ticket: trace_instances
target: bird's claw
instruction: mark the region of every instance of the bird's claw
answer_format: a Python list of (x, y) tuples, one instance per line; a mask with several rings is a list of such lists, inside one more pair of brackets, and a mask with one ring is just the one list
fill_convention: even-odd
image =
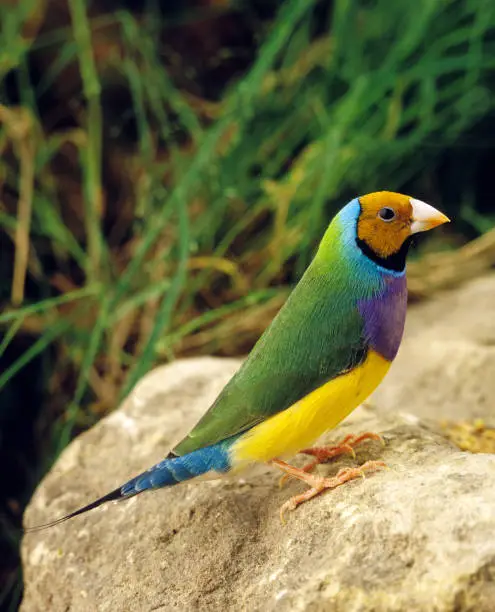
[(358, 467), (352, 468), (343, 468), (333, 477), (319, 477), (279, 461), (273, 461), (279, 468), (285, 471), (287, 475), (297, 478), (307, 483), (310, 487), (308, 490), (301, 494), (292, 497), (280, 507), (280, 517), (282, 524), (286, 524), (285, 517), (285, 512), (294, 510), (299, 505), (309, 500), (318, 495), (326, 489), (334, 489), (349, 481), (359, 477), (366, 478), (366, 472), (386, 468), (386, 464), (381, 461), (369, 461)]
[[(316, 457), (313, 461), (300, 468), (306, 472), (311, 472), (317, 465), (339, 456), (346, 454), (350, 454), (353, 459), (356, 459), (356, 453), (354, 447), (367, 440), (375, 440), (380, 442), (382, 446), (385, 446), (384, 439), (378, 434), (370, 432), (365, 432), (359, 435), (353, 434), (349, 434), (334, 446), (315, 447), (301, 450), (299, 454), (304, 454)], [(279, 488), (282, 488), (287, 481), (292, 476), (289, 474), (283, 474), (279, 481)]]
[[(321, 462), (316, 459), (312, 462), (308, 464), (307, 464), (303, 467), (300, 469), (308, 473), (312, 472), (312, 470)], [(279, 480), (279, 488), (283, 488), (283, 487), (288, 480), (292, 477), (291, 474), (285, 473), (287, 474), (283, 474)]]

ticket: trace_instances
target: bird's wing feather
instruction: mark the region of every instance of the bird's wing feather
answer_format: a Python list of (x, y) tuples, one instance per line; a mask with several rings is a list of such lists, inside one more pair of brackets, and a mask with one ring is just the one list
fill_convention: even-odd
[(182, 455), (202, 447), (210, 445), (245, 431), (277, 413), (286, 409), (321, 385), (358, 365), (364, 359), (367, 348), (363, 335), (363, 322), (355, 299), (344, 289), (336, 290), (326, 275), (317, 272), (314, 266), (309, 268), (283, 307), (262, 336), (242, 366), (225, 387), (207, 412), (192, 430), (173, 450), (173, 454)]

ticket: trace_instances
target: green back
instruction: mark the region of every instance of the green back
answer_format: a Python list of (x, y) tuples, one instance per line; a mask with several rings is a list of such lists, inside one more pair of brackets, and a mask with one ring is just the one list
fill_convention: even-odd
[(172, 453), (183, 455), (199, 448), (213, 444), (242, 432), (287, 408), (323, 384), (355, 366), (365, 358), (366, 350), (363, 339), (363, 323), (357, 308), (357, 298), (349, 289), (348, 276), (350, 272), (342, 258), (335, 253), (321, 250), (316, 258), (239, 370), (228, 383), (210, 408), (186, 438), (177, 445)]

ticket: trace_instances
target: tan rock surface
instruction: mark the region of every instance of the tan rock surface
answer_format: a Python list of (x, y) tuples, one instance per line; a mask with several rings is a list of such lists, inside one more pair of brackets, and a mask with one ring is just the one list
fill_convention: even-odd
[[(414, 416), (391, 411), (358, 409), (330, 438), (335, 439), (351, 431), (376, 430), (384, 433), (386, 449), (373, 442), (363, 446), (356, 461), (383, 458), (391, 469), (328, 492), (290, 514), (286, 527), (279, 522), (278, 508), (289, 496), (305, 488), (295, 481), (280, 491), (277, 486), (278, 472), (266, 466), (226, 481), (192, 483), (142, 495), (127, 501), (108, 505), (49, 530), (25, 536), (22, 551), (26, 589), (22, 612), (52, 611), (253, 610), (411, 611), (493, 611), (495, 594), (495, 456), (462, 453)], [(71, 444), (37, 490), (25, 515), (26, 526), (55, 518), (112, 489), (160, 459), (204, 411), (239, 364), (234, 360), (199, 358), (158, 368), (144, 378), (122, 407)], [(386, 384), (396, 391), (384, 389), (381, 402), (434, 417), (440, 410), (461, 410), (469, 398), (471, 410), (487, 413), (493, 399), (486, 396), (495, 380), (472, 361), (476, 350), (485, 351), (479, 363), (491, 365), (492, 345), (481, 340), (495, 336), (495, 322), (487, 312), (495, 283), (491, 276), (489, 292), (480, 280), (468, 286), (471, 298), (460, 296), (435, 310), (434, 303), (412, 309), (404, 352)], [(328, 473), (355, 462), (347, 458), (321, 468)], [(469, 323), (474, 297), (478, 312), (478, 323)], [(435, 342), (455, 343), (456, 349), (436, 348)], [(426, 314), (431, 323), (420, 325)], [(434, 327), (446, 334), (440, 338)]]
[(374, 401), (383, 409), (404, 410), (429, 419), (452, 419), (483, 418), (495, 425), (495, 273), (469, 283), (456, 290), (448, 291), (429, 301), (410, 308), (407, 318), (405, 336), (398, 355), (385, 381), (373, 396)]

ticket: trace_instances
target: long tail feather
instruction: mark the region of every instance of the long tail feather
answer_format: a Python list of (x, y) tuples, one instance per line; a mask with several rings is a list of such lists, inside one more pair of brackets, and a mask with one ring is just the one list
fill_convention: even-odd
[(159, 463), (130, 480), (120, 487), (92, 502), (68, 514), (53, 521), (24, 529), (24, 533), (31, 533), (55, 526), (79, 515), (87, 512), (107, 502), (127, 499), (147, 490), (171, 486), (202, 475), (211, 471), (221, 473), (227, 472), (231, 466), (228, 450), (234, 439), (230, 439), (212, 446), (203, 448), (183, 456), (169, 456)]
[(96, 508), (105, 503), (110, 501), (119, 500), (129, 496), (122, 495), (121, 486), (111, 492), (88, 504), (62, 517), (47, 523), (22, 529), (24, 533), (30, 533), (42, 530), (64, 522), (74, 517)]

